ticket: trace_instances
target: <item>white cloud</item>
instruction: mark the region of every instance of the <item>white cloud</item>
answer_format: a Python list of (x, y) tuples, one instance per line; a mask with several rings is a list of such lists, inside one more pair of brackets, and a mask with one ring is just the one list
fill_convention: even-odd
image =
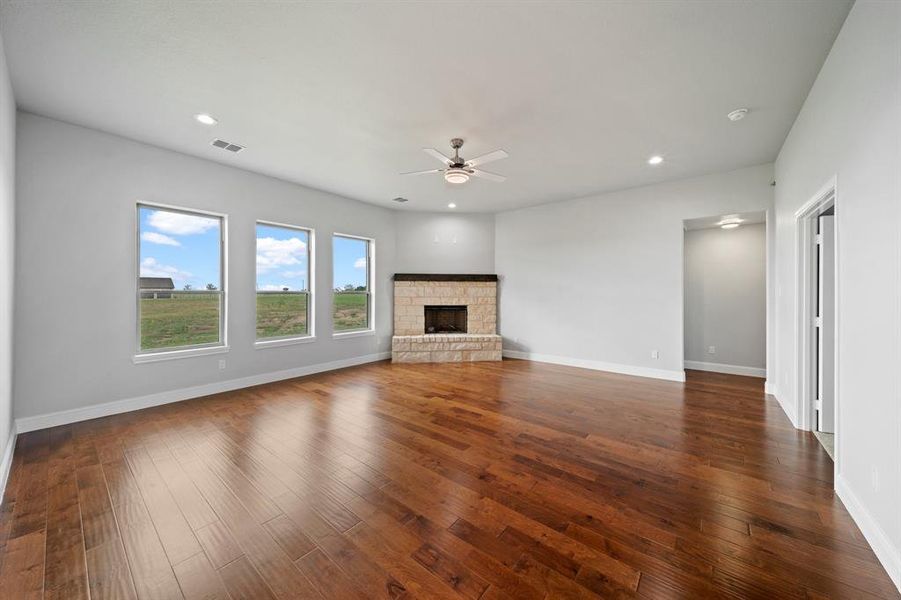
[(217, 227), (219, 224), (219, 220), (211, 217), (205, 217), (180, 213), (164, 211), (154, 211), (148, 216), (147, 220), (149, 225), (162, 232), (177, 235), (183, 235), (200, 234)]
[(356, 259), (354, 266), (355, 269), (365, 269), (367, 265), (367, 259), (363, 257)]
[(306, 245), (301, 239), (294, 237), (284, 240), (280, 240), (270, 237), (257, 238), (257, 246), (256, 263), (258, 271), (265, 272), (277, 268), (301, 264), (306, 257)]
[(191, 278), (192, 274), (186, 271), (182, 271), (176, 267), (159, 263), (154, 257), (146, 257), (141, 261), (140, 270), (141, 277), (170, 277), (176, 280), (186, 280)]
[(286, 278), (292, 278), (307, 277), (307, 270), (289, 270), (287, 271), (281, 271), (281, 275)]
[(282, 291), (286, 288), (291, 289), (289, 285), (286, 284), (282, 285), (268, 284), (256, 287), (258, 291)]
[(173, 246), (180, 246), (181, 244), (175, 239), (163, 234), (155, 232), (145, 232), (141, 235), (141, 239), (150, 243)]

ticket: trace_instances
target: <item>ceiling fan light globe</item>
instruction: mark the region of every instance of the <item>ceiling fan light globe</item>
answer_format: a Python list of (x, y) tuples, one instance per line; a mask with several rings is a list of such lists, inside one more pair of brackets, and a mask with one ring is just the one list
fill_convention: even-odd
[(467, 183), (470, 177), (466, 170), (460, 169), (452, 168), (445, 171), (444, 176), (445, 180), (449, 183), (457, 185)]

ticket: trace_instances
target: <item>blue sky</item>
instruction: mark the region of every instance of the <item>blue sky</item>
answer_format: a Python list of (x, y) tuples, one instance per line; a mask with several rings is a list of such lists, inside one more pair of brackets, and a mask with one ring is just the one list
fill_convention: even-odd
[[(195, 289), (204, 289), (209, 282), (221, 288), (219, 271), (220, 259), (220, 219), (140, 206), (139, 212), (141, 240), (140, 246), (141, 276), (171, 277), (177, 290), (189, 284)], [(257, 246), (256, 263), (257, 267), (256, 284), (259, 290), (280, 290), (285, 287), (294, 290), (308, 289), (308, 255), (309, 235), (307, 231), (258, 224), (256, 228)], [(366, 241), (351, 238), (333, 237), (334, 287), (341, 288), (348, 284), (359, 286), (366, 284)]]
[(367, 242), (363, 240), (335, 236), (333, 240), (333, 261), (334, 269), (333, 288), (343, 288), (347, 283), (355, 286), (361, 286), (366, 284), (366, 254)]
[(256, 263), (257, 267), (256, 284), (258, 290), (280, 290), (287, 288), (293, 291), (309, 289), (309, 275), (308, 257), (309, 233), (305, 231), (273, 226), (257, 224), (256, 228), (257, 248)]
[(201, 289), (210, 283), (221, 288), (220, 273), (220, 220), (216, 218), (155, 209), (141, 206), (139, 212), (141, 238), (140, 243), (141, 276), (171, 277), (177, 289), (183, 289), (185, 285), (190, 285), (195, 289)]

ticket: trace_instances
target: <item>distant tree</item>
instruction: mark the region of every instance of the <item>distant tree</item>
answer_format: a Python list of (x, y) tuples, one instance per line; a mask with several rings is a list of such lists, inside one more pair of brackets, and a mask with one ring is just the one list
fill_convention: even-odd
[(206, 289), (210, 291), (214, 291), (217, 290), (217, 286), (211, 283), (209, 283), (206, 285)]
[(351, 284), (346, 284), (344, 287), (344, 291), (354, 291), (354, 286)]
[(184, 291), (192, 291), (193, 289), (193, 288), (191, 284), (187, 284), (183, 287)]
[(364, 286), (357, 286), (355, 289), (355, 291), (366, 291), (366, 287)]
[(285, 292), (289, 291), (289, 288), (287, 287), (283, 287), (282, 290), (283, 291)]

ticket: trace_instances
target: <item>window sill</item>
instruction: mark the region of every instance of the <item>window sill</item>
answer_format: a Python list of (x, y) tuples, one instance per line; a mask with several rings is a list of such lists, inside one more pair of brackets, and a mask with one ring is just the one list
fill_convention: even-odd
[(139, 364), (156, 362), (201, 356), (219, 354), (223, 354), (229, 352), (229, 346), (217, 346), (209, 347), (195, 348), (139, 354), (133, 356), (133, 363)]
[(311, 343), (316, 340), (316, 336), (302, 336), (304, 337), (287, 338), (264, 340), (259, 340), (254, 343), (254, 348), (258, 350), (263, 349), (286, 346), (301, 344)]
[(368, 329), (366, 330), (362, 330), (352, 331), (333, 333), (333, 339), (342, 339), (375, 336), (375, 329)]

